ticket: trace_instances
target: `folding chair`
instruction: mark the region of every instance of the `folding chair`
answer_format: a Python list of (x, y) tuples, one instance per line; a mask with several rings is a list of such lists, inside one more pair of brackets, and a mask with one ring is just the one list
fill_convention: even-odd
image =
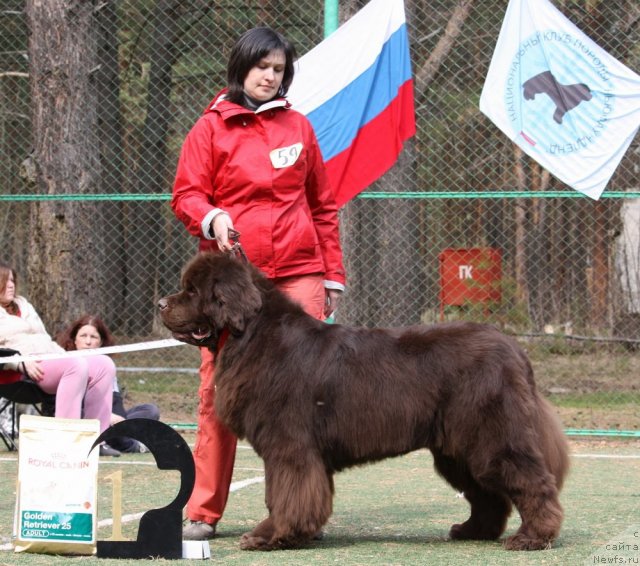
[[(9, 434), (0, 427), (0, 436), (9, 451), (13, 451), (17, 450), (17, 446), (15, 442), (16, 437), (18, 412), (17, 414), (17, 404), (24, 404), (33, 406), (39, 415), (44, 415), (40, 404), (50, 404), (56, 396), (48, 394), (38, 387), (39, 386), (24, 375), (23, 380), (10, 383), (0, 384), (0, 413), (9, 407), (11, 410), (11, 431)], [(0, 358), (20, 354), (17, 351), (6, 348), (0, 348)], [(0, 362), (0, 371), (3, 365)]]

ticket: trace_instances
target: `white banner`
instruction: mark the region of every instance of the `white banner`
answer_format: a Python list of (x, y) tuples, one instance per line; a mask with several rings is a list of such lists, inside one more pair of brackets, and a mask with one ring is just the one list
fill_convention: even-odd
[(146, 342), (89, 349), (76, 350), (45, 354), (16, 355), (5, 357), (0, 357), (0, 365), (6, 363), (17, 363), (25, 361), (49, 360), (78, 357), (86, 357), (96, 355), (104, 355), (171, 347), (187, 345), (185, 343), (171, 338)]
[(640, 76), (612, 57), (584, 34), (547, 0), (510, 0), (480, 99), (480, 108), (513, 142), (564, 183), (594, 199), (600, 197), (640, 126)]

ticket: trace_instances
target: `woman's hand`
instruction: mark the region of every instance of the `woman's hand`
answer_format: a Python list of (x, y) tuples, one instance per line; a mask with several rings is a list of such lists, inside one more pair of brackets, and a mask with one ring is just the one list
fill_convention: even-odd
[(329, 317), (336, 311), (342, 296), (342, 291), (335, 289), (325, 289), (326, 298), (325, 303), (324, 313), (325, 317)]
[(21, 364), (23, 368), (25, 374), (34, 381), (38, 382), (42, 380), (44, 373), (40, 361), (26, 361)]
[(123, 416), (113, 413), (112, 412), (110, 419), (110, 424), (113, 425), (114, 425), (125, 420)]
[(212, 222), (211, 230), (217, 242), (218, 246), (221, 251), (230, 251), (233, 245), (229, 240), (229, 231), (234, 229), (231, 217), (225, 212), (221, 212), (215, 216)]

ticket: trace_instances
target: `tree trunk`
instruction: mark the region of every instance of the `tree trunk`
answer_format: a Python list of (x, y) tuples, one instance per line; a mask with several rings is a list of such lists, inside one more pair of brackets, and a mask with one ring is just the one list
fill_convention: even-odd
[[(99, 113), (98, 120), (102, 174), (102, 192), (116, 195), (123, 194), (123, 171), (125, 170), (123, 152), (123, 119), (120, 103), (120, 72), (118, 58), (118, 23), (116, 2), (103, 2), (95, 13), (98, 39), (98, 70), (96, 74), (96, 81)], [(120, 330), (122, 323), (126, 276), (126, 262), (124, 241), (123, 202), (105, 201), (100, 204), (101, 224), (108, 253), (104, 264), (99, 266), (100, 272), (109, 274), (110, 292), (105, 295), (100, 314), (113, 330)]]
[[(170, 190), (174, 164), (167, 159), (167, 139), (170, 116), (173, 67), (180, 55), (179, 42), (196, 20), (212, 9), (213, 0), (199, 7), (197, 3), (180, 0), (157, 0), (153, 21), (153, 34), (149, 83), (141, 152), (137, 164), (139, 184), (138, 188), (140, 193), (162, 193)], [(126, 305), (128, 331), (136, 333), (149, 333), (154, 325), (157, 299), (175, 286), (177, 274), (167, 273), (163, 259), (163, 236), (171, 229), (167, 223), (173, 221), (164, 202), (152, 201), (142, 204), (134, 204), (129, 207), (129, 222), (125, 239), (127, 246), (127, 288)]]
[[(346, 204), (341, 211), (341, 227), (346, 269), (348, 280), (348, 288), (336, 319), (350, 324), (372, 326), (397, 326), (420, 322), (423, 305), (421, 300), (424, 275), (419, 252), (419, 206), (411, 199), (354, 200)], [(413, 141), (408, 141), (393, 168), (374, 184), (374, 191), (393, 193), (411, 191), (408, 180), (413, 179), (414, 156)], [(362, 6), (356, 1), (342, 5), (340, 15), (342, 21), (348, 18)]]
[[(540, 328), (560, 314), (553, 308), (553, 270), (551, 242), (551, 228), (547, 211), (549, 207), (549, 200), (544, 198), (532, 198), (530, 202), (530, 215), (526, 237), (528, 286), (530, 299), (530, 313), (537, 327)], [(544, 191), (549, 178), (548, 174), (531, 158), (527, 158), (529, 167), (529, 186), (532, 191)]]
[[(526, 274), (526, 253), (525, 249), (526, 239), (527, 200), (524, 198), (516, 198), (514, 201), (514, 215), (515, 231), (514, 254), (514, 274), (517, 298), (525, 303), (529, 310), (529, 292)], [(522, 151), (518, 146), (513, 145), (514, 157), (516, 185), (519, 191), (526, 191), (526, 176), (523, 164), (524, 155)]]
[[(176, 42), (180, 31), (180, 0), (158, 0), (153, 20), (153, 38), (150, 52), (152, 57), (147, 95), (147, 110), (143, 130), (142, 147), (138, 162), (139, 193), (161, 193), (169, 190), (166, 148), (172, 80), (172, 68), (177, 56)], [(136, 333), (148, 333), (152, 329), (155, 311), (154, 307), (158, 294), (158, 278), (162, 263), (160, 259), (162, 245), (164, 206), (161, 202), (151, 201), (143, 204), (135, 203), (130, 205), (128, 232), (126, 238), (128, 249), (127, 324), (128, 331)], [(148, 237), (154, 231), (157, 237)], [(144, 247), (139, 244), (146, 241)]]
[[(590, 270), (589, 283), (589, 299), (591, 307), (590, 316), (592, 325), (596, 328), (602, 329), (606, 328), (609, 293), (609, 283), (611, 279), (610, 267), (610, 244), (608, 235), (610, 207), (604, 202), (599, 200), (594, 206), (594, 230), (591, 249), (591, 257), (592, 265), (586, 269)], [(586, 32), (597, 42), (601, 44), (609, 32), (601, 25), (604, 20), (602, 12), (605, 8), (604, 3), (600, 0), (586, 1), (586, 11), (589, 15), (585, 23)], [(621, 204), (617, 202), (615, 214), (618, 218)], [(629, 15), (635, 13), (635, 18), (639, 17), (637, 10), (628, 11)]]
[(607, 228), (608, 224), (607, 217), (607, 205), (601, 201), (594, 204), (594, 229), (592, 249), (592, 271), (590, 281), (590, 286), (591, 324), (596, 329), (603, 329), (607, 327), (607, 313), (610, 275), (609, 264), (609, 240), (607, 236)]
[[(420, 254), (420, 207), (415, 200), (400, 198), (355, 199), (346, 204), (341, 211), (342, 238), (348, 289), (342, 302), (337, 318), (339, 322), (362, 326), (402, 326), (420, 322), (424, 307), (424, 269)], [(411, 172), (414, 162), (413, 142), (409, 140), (394, 167), (375, 183), (374, 188), (380, 192), (395, 193), (413, 190), (406, 180), (412, 178)]]
[[(93, 84), (97, 61), (96, 31), (94, 25), (94, 2), (66, 0), (26, 0), (26, 14), (30, 33), (29, 49), (34, 155), (37, 193), (60, 196), (70, 193), (93, 193), (99, 186), (101, 175), (97, 121), (96, 91)], [(56, 332), (73, 317), (100, 304), (102, 285), (99, 269), (104, 248), (101, 227), (94, 225), (97, 214), (95, 203), (57, 201), (34, 203), (31, 208), (31, 238), (29, 244), (28, 278), (30, 283), (29, 294), (41, 314), (49, 331)]]

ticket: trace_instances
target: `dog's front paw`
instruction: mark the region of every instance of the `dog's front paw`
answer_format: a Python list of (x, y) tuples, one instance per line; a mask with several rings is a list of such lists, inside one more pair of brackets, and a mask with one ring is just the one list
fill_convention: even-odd
[(460, 524), (455, 524), (450, 528), (449, 537), (453, 540), (496, 540), (502, 532), (500, 528), (491, 528), (488, 526), (479, 526), (470, 520)]
[(543, 550), (551, 548), (552, 544), (552, 540), (541, 538), (535, 538), (522, 533), (516, 533), (516, 534), (507, 538), (504, 543), (505, 550), (520, 551)]
[(269, 541), (265, 538), (260, 536), (256, 536), (252, 530), (242, 535), (240, 542), (240, 548), (243, 550), (257, 550), (262, 551), (271, 550), (272, 546), (269, 545)]
[(449, 537), (453, 540), (467, 540), (472, 537), (470, 537), (467, 532), (464, 524), (454, 524), (450, 529), (449, 533)]

